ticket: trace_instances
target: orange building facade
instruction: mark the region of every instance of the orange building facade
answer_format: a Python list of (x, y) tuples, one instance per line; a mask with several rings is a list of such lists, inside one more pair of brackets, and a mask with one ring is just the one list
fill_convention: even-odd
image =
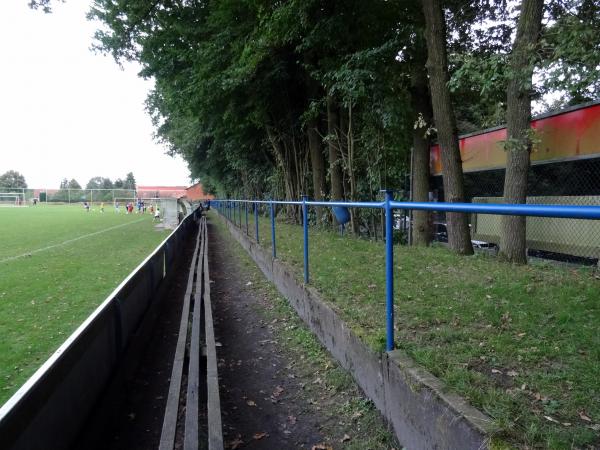
[(204, 192), (202, 184), (199, 182), (191, 186), (186, 189), (186, 193), (185, 195), (188, 200), (192, 201), (196, 201), (210, 199), (214, 199), (214, 196)]

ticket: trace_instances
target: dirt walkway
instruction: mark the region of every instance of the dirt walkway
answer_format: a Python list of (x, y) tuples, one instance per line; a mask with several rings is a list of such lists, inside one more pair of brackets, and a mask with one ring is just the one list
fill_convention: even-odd
[(216, 218), (212, 217), (208, 227), (210, 247), (209, 252), (216, 339), (222, 345), (219, 349), (219, 369), (224, 436), (228, 448), (267, 449), (394, 448), (394, 443), (382, 421), (369, 402), (363, 399), (350, 377), (333, 362), (287, 304), (264, 278), (239, 245), (234, 242)]

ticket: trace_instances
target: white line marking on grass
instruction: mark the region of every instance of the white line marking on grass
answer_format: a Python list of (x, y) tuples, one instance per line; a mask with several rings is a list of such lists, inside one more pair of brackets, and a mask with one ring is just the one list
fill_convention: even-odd
[(111, 227), (95, 232), (80, 236), (76, 238), (65, 241), (64, 242), (41, 248), (19, 255), (8, 257), (9, 258), (0, 259), (0, 264), (6, 262), (18, 259), (23, 257), (30, 256), (37, 253), (61, 246), (66, 245), (79, 240), (90, 237), (110, 231), (116, 229), (138, 223), (146, 219), (141, 219), (128, 223), (118, 225)]

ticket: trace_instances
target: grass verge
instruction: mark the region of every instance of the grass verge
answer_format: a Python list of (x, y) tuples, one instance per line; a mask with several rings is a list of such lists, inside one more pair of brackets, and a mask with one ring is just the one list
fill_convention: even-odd
[[(110, 293), (169, 233), (164, 230), (156, 231), (151, 217), (109, 213), (87, 213), (79, 206), (39, 206), (27, 208), (0, 208), (0, 222), (4, 225), (0, 239), (0, 267), (0, 404), (7, 400)], [(21, 255), (26, 256), (9, 259)]]
[[(521, 448), (600, 448), (600, 333), (600, 276), (596, 270), (588, 268), (566, 268), (547, 263), (518, 266), (503, 263), (488, 255), (456, 256), (443, 247), (419, 248), (396, 247), (394, 264), (395, 288), (396, 344), (428, 370), (444, 381), (446, 385), (492, 417), (502, 430), (502, 438)], [(309, 240), (311, 282), (354, 331), (372, 348), (382, 352), (385, 340), (384, 244), (346, 237), (327, 231), (311, 229)], [(277, 222), (277, 257), (291, 264), (298, 278), (302, 280), (302, 229), (298, 226)], [(270, 249), (270, 222), (263, 218), (259, 221), (261, 245)], [(249, 230), (254, 237), (254, 222), (251, 216)]]

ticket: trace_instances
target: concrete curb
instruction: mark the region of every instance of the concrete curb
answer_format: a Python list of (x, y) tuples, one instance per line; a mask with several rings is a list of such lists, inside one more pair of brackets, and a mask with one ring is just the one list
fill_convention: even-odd
[(352, 374), (358, 384), (392, 426), (400, 443), (410, 450), (451, 449), (489, 449), (491, 437), (497, 430), (490, 418), (470, 405), (460, 396), (448, 393), (441, 381), (419, 366), (409, 357), (400, 350), (379, 354), (375, 353), (354, 334), (332, 308), (325, 303), (316, 289), (297, 280), (289, 266), (277, 259), (228, 221), (224, 221), (232, 235), (250, 255), (267, 278), (273, 282), (332, 355), (346, 369)]

